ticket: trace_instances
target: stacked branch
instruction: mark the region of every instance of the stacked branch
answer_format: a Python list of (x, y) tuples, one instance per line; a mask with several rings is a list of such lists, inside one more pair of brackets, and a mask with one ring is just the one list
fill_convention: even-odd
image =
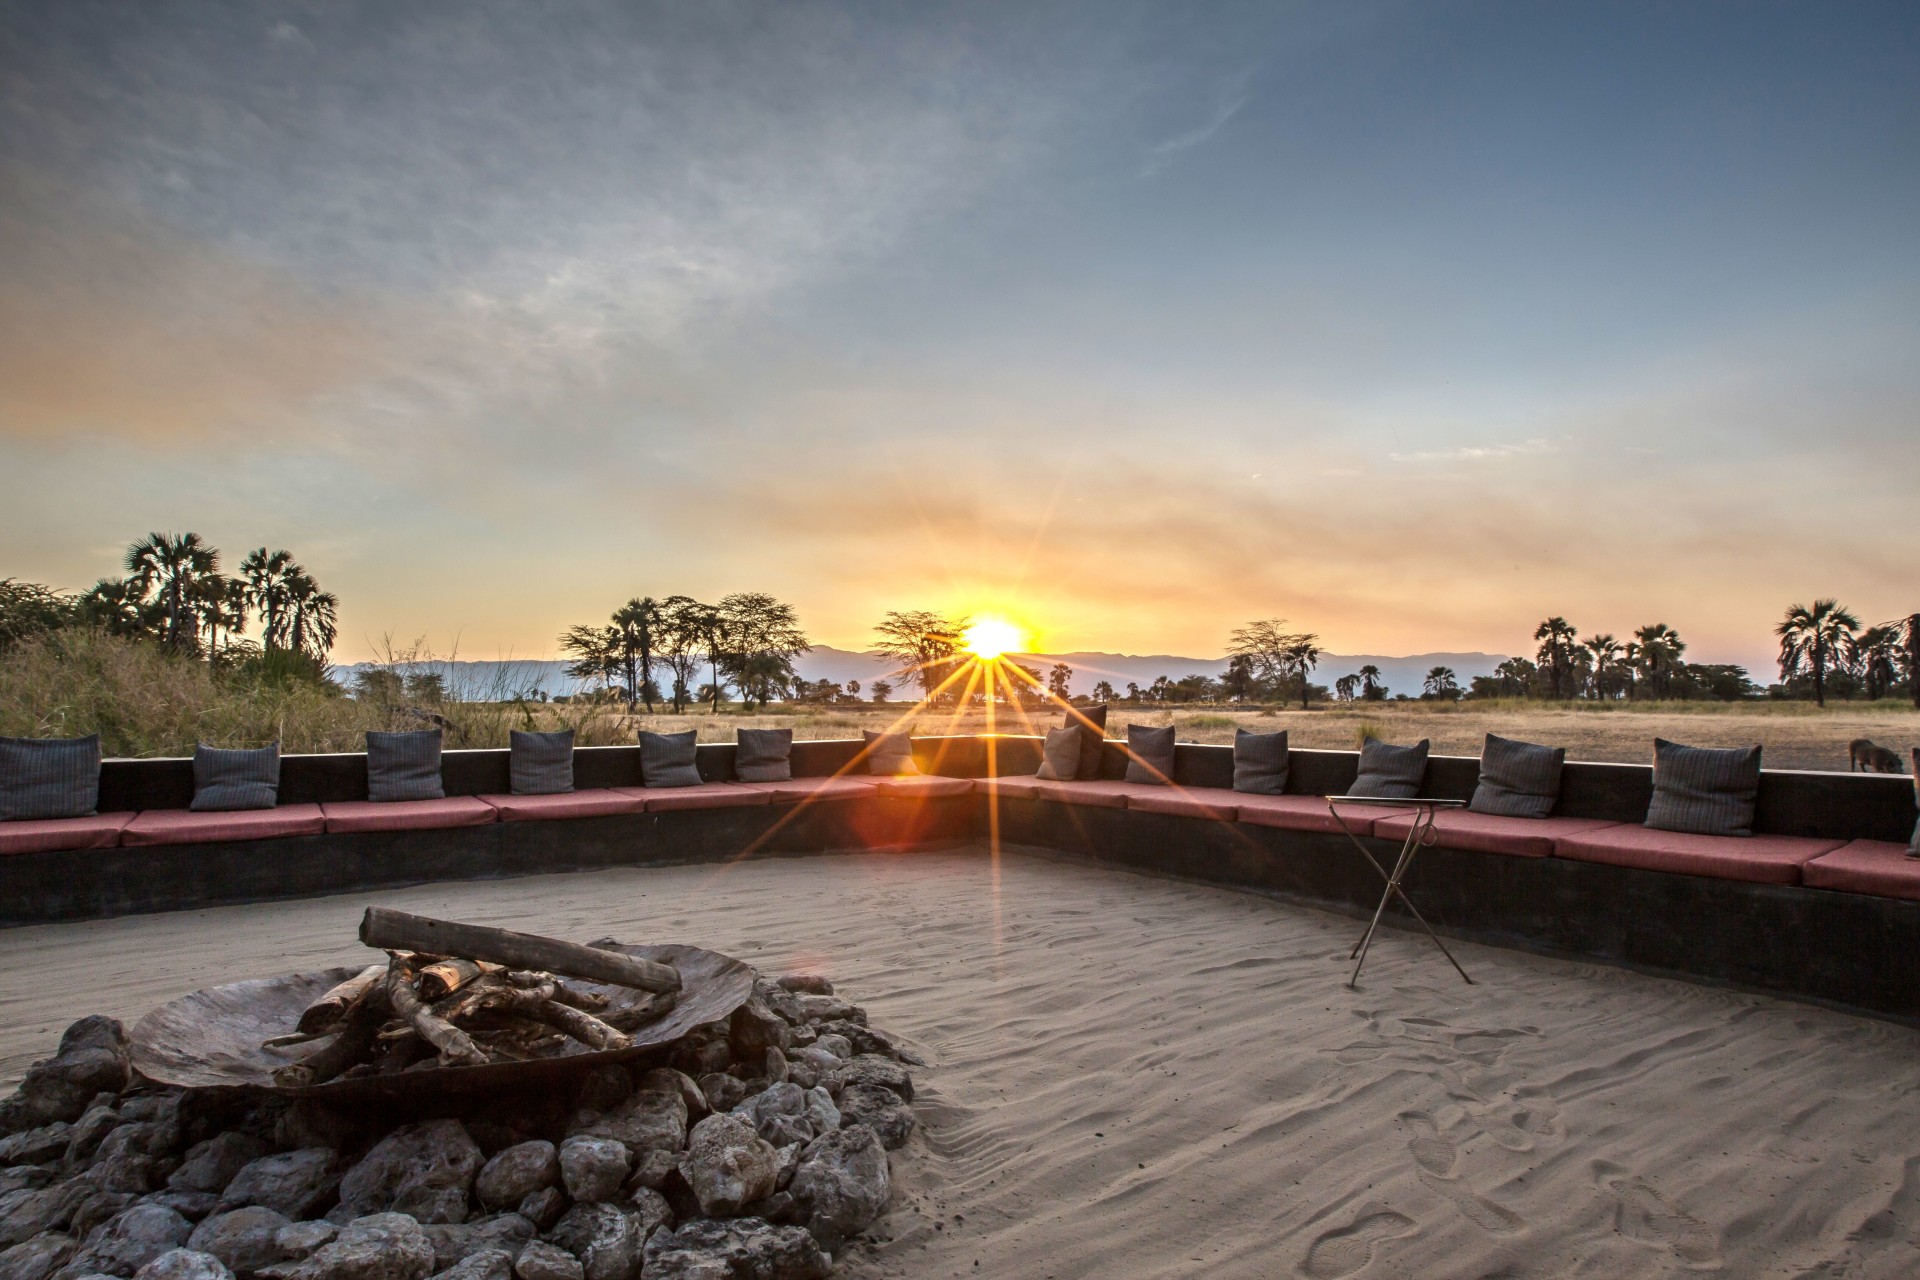
[[(300, 1088), (340, 1077), (390, 1073), (426, 1067), (481, 1065), (564, 1055), (581, 1046), (596, 1052), (629, 1048), (632, 1032), (672, 1010), (677, 999), (680, 977), (672, 967), (610, 951), (510, 931), (433, 920), (374, 907), (362, 922), (362, 940), (386, 950), (388, 958), (328, 990), (302, 1012), (295, 1033), (265, 1042), (274, 1050), (324, 1039), (322, 1047), (274, 1072), (276, 1084)], [(645, 994), (615, 1004), (607, 996), (567, 983), (567, 976), (627, 987)]]

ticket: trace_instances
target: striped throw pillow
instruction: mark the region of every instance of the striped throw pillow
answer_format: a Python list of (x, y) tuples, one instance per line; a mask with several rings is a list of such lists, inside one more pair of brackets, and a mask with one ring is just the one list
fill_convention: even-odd
[(1648, 828), (1698, 834), (1730, 836), (1751, 836), (1761, 765), (1762, 747), (1727, 749), (1696, 748), (1656, 738), (1652, 801), (1644, 825)]

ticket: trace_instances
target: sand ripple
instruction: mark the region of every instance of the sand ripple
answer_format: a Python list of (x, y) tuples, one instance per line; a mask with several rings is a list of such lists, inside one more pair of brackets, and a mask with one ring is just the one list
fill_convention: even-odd
[(959, 853), (762, 861), (725, 869), (619, 870), (0, 932), (0, 1073), (12, 1080), (73, 1015), (97, 1009), (129, 1018), (179, 992), (235, 977), (356, 959), (353, 928), (366, 901), (573, 936), (692, 942), (739, 954), (771, 970), (821, 968), (930, 1057), (918, 1103), (923, 1128), (899, 1168), (897, 1208), (840, 1273), (864, 1277), (1693, 1276), (1910, 1276), (1920, 1232), (1920, 1032), (1789, 1003), (1475, 946), (1457, 949), (1481, 985), (1461, 985), (1423, 938), (1391, 931), (1377, 943), (1360, 991), (1343, 986), (1355, 922), (1239, 894), (1026, 857)]

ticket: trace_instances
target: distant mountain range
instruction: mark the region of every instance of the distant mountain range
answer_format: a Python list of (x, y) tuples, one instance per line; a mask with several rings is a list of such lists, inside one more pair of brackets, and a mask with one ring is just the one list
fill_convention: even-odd
[[(1060, 654), (1017, 655), (1015, 659), (1044, 673), (1057, 661), (1073, 667), (1072, 692), (1090, 695), (1096, 683), (1105, 679), (1123, 694), (1129, 681), (1146, 687), (1162, 674), (1174, 679), (1197, 674), (1216, 678), (1227, 668), (1227, 659), (1164, 655), (1135, 655), (1080, 651)], [(538, 688), (551, 696), (575, 693), (582, 683), (566, 674), (566, 663), (554, 660), (433, 662), (416, 664), (410, 670), (439, 672), (453, 697), (471, 699), (495, 699)], [(1402, 656), (1324, 654), (1314, 674), (1315, 683), (1331, 686), (1335, 679), (1369, 664), (1378, 667), (1390, 692), (1417, 695), (1428, 671), (1435, 666), (1450, 666), (1463, 688), (1476, 676), (1490, 674), (1506, 657), (1478, 652), (1441, 652)], [(803, 656), (795, 665), (807, 680), (859, 681), (864, 692), (877, 680), (888, 680), (898, 688), (897, 698), (907, 693), (891, 659), (871, 652), (849, 651), (822, 644)], [(363, 663), (335, 667), (336, 679), (350, 686), (357, 672), (379, 664)]]

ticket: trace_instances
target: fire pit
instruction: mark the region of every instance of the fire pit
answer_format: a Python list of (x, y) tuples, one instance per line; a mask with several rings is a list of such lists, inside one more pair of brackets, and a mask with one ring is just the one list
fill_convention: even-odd
[(362, 923), (362, 939), (389, 952), (384, 964), (235, 983), (187, 995), (140, 1019), (130, 1043), (111, 1019), (84, 1018), (0, 1107), (0, 1275), (10, 1280), (74, 1280), (91, 1273), (145, 1280), (591, 1280), (815, 1280), (886, 1209), (890, 1158), (913, 1131), (911, 1066), (921, 1061), (815, 975), (764, 979), (742, 962), (691, 946), (574, 943), (375, 910)]

